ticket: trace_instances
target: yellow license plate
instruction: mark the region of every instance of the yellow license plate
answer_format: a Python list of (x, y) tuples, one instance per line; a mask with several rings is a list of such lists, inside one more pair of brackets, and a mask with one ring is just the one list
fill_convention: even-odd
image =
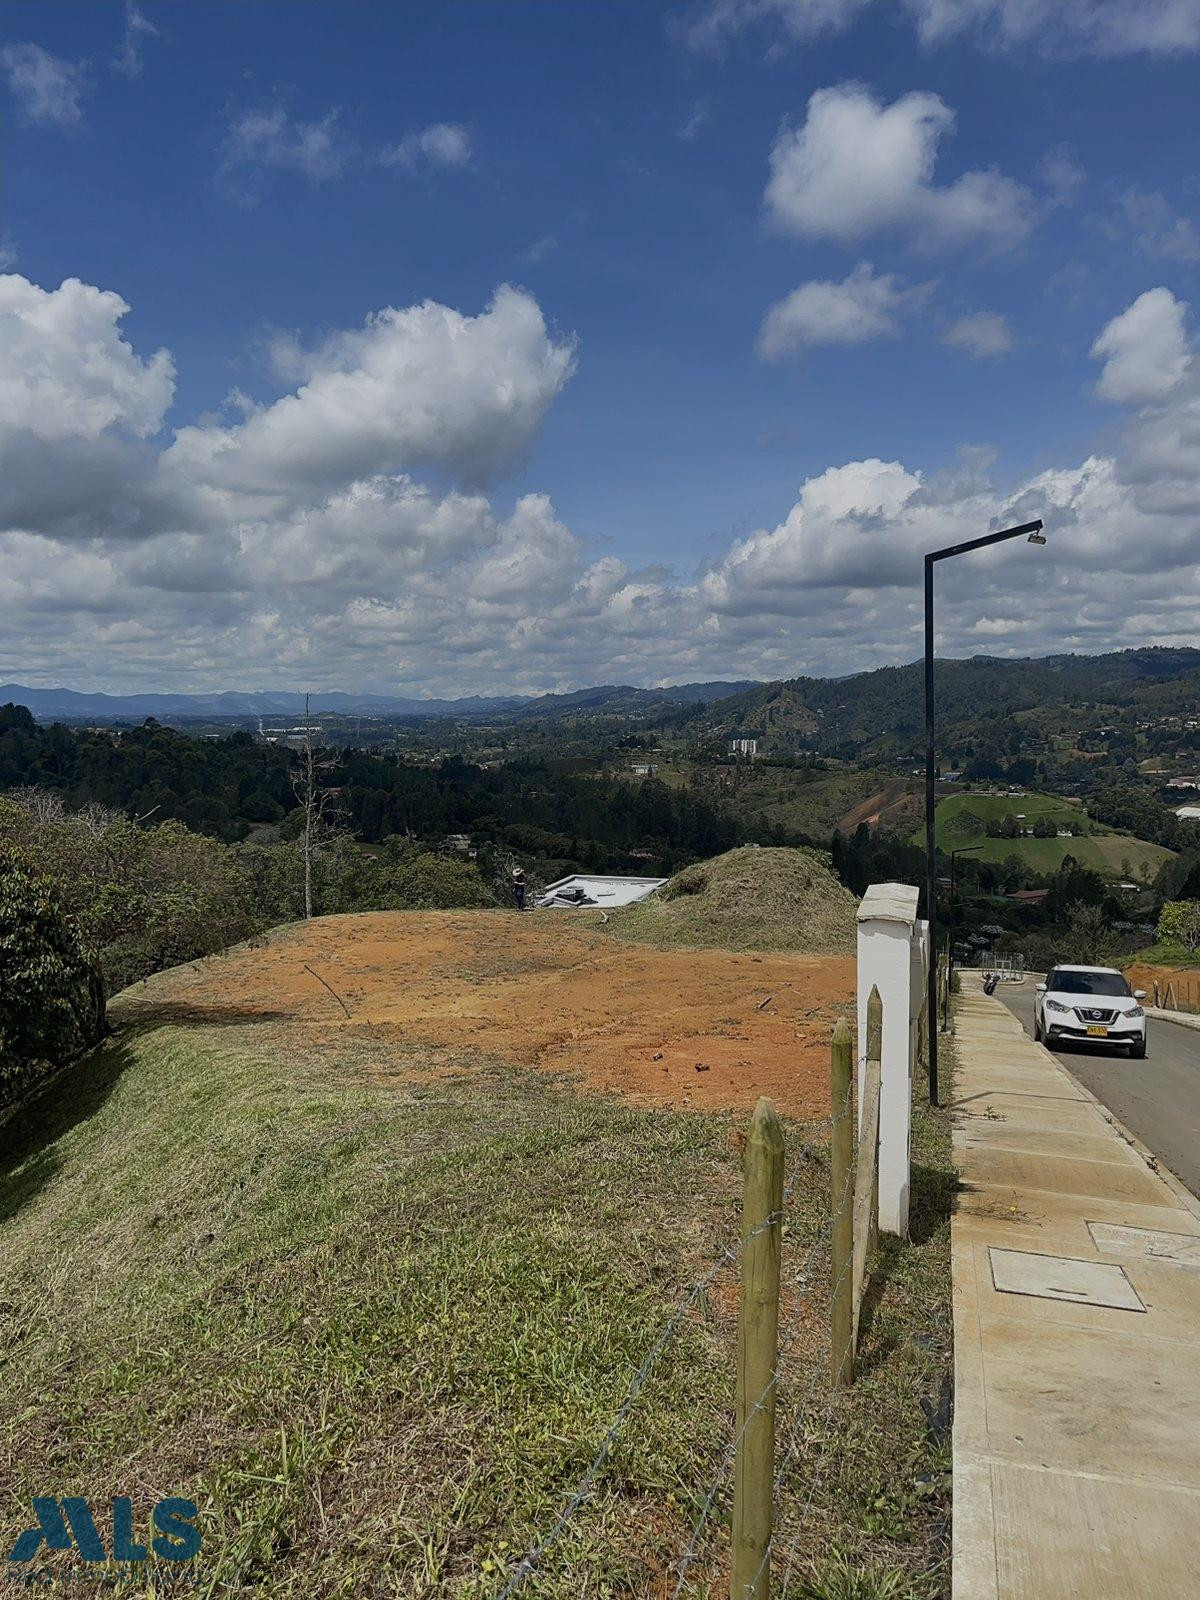
[(1105, 1026), (1088, 1026), (1086, 1031), (1089, 1036), (1107, 1037), (1109, 1029)]

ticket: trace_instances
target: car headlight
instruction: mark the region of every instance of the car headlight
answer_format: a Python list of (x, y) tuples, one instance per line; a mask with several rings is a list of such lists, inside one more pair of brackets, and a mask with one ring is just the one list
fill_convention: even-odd
[(1124, 1013), (1125, 1018), (1142, 1018), (1145, 1014), (1143, 1007), (1139, 1006), (1135, 1006)]
[(1069, 1012), (1073, 1008), (1052, 999), (1046, 999), (1045, 1004), (1046, 1008), (1053, 1011), (1063, 1013)]

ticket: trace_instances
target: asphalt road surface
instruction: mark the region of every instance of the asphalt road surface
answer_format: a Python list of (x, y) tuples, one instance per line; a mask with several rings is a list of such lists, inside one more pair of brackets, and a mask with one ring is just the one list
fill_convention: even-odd
[[(1152, 1017), (1148, 1022), (1148, 1052), (1145, 1060), (1132, 1060), (1122, 1054), (1084, 1045), (1068, 1045), (1053, 1052), (1063, 1064), (1199, 1197), (1200, 1193), (1200, 1031)], [(1009, 1006), (1032, 1038), (1034, 979), (1027, 979), (1020, 984), (1000, 984), (995, 996)]]

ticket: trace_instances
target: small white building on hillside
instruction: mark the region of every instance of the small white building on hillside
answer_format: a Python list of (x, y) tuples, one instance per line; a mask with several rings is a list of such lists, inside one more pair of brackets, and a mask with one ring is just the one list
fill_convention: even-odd
[(549, 885), (536, 903), (539, 908), (565, 909), (595, 907), (609, 909), (641, 901), (663, 886), (667, 879), (638, 876), (573, 874)]

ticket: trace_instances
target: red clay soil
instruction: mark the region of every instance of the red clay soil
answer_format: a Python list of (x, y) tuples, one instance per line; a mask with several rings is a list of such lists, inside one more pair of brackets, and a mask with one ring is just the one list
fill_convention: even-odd
[[(1150, 1004), (1158, 1003), (1171, 1009), (1200, 1012), (1200, 967), (1182, 968), (1137, 963), (1126, 968), (1124, 972), (1132, 989), (1145, 989)], [(1155, 988), (1157, 984), (1159, 999), (1155, 1002)]]
[(703, 1109), (746, 1109), (765, 1093), (788, 1115), (819, 1119), (828, 1111), (828, 1054), (831, 1026), (852, 1002), (854, 958), (739, 954), (710, 950), (654, 950), (572, 926), (569, 913), (392, 913), (326, 917), (282, 930), (263, 948), (246, 947), (159, 975), (115, 1002), (116, 1017), (186, 1017), (201, 1023), (276, 1023), (315, 1042), (336, 1045), (338, 1031), (396, 1038), (405, 1044), (480, 1051), (487, 1057), (572, 1076), (583, 1085), (647, 1104)]

